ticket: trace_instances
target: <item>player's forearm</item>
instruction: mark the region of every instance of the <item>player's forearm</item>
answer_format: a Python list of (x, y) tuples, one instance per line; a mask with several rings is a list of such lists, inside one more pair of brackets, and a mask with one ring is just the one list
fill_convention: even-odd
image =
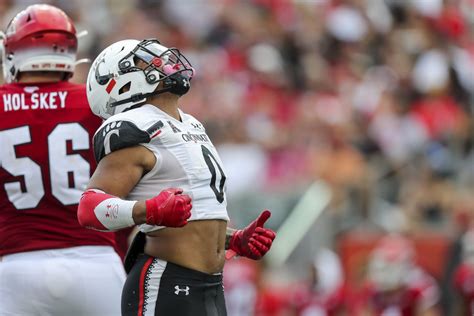
[(142, 218), (142, 214), (147, 212), (143, 209), (144, 202), (130, 201), (121, 199), (99, 190), (90, 189), (83, 193), (78, 208), (78, 221), (82, 226), (102, 231), (114, 231), (125, 228), (140, 224), (134, 220), (140, 221)]
[(191, 199), (187, 194), (182, 194), (183, 190), (175, 188), (170, 188), (162, 191), (156, 196), (144, 201), (130, 201), (108, 194), (103, 191), (96, 189), (90, 189), (84, 192), (80, 201), (77, 214), (79, 222), (82, 226), (102, 231), (114, 231), (120, 229), (142, 224), (157, 225), (172, 227), (181, 227), (187, 224), (187, 220), (191, 215)]
[(227, 250), (229, 249), (230, 241), (232, 237), (232, 236), (236, 230), (237, 229), (230, 228), (228, 227), (226, 231), (225, 248)]

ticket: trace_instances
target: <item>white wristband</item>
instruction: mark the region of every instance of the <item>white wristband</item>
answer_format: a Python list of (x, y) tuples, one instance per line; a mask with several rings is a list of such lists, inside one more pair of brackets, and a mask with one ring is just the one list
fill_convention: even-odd
[(137, 201), (133, 201), (123, 200), (119, 198), (110, 198), (103, 201), (95, 207), (94, 212), (97, 219), (109, 230), (116, 230), (128, 227), (134, 226), (135, 224), (133, 217), (133, 207)]

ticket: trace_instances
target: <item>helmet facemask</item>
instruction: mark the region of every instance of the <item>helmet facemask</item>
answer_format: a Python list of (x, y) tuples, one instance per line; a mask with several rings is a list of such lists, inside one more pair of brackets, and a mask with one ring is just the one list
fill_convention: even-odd
[[(190, 80), (194, 74), (194, 70), (186, 57), (176, 48), (167, 48), (161, 45), (159, 41), (155, 39), (148, 39), (142, 41), (127, 55), (119, 61), (119, 69), (124, 73), (135, 71), (143, 71), (146, 79), (149, 84), (153, 84), (159, 81), (163, 81), (172, 74), (180, 74)], [(126, 60), (132, 55), (135, 61), (137, 59), (144, 63), (145, 67), (137, 67)], [(161, 76), (157, 76), (152, 72), (158, 71)]]

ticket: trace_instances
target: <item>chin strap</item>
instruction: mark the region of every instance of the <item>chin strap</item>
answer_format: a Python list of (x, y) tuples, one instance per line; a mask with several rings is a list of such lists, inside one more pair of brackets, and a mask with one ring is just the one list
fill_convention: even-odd
[(131, 102), (136, 103), (141, 101), (145, 101), (145, 99), (149, 97), (167, 92), (172, 89), (167, 88), (169, 89), (164, 89), (158, 90), (148, 93), (141, 93), (135, 94), (130, 97), (126, 99), (113, 102), (110, 103), (110, 107), (114, 107)]

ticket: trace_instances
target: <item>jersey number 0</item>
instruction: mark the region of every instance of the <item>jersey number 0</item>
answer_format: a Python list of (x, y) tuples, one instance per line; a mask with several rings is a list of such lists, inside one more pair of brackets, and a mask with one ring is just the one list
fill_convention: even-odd
[[(214, 193), (218, 202), (221, 203), (224, 201), (224, 188), (226, 177), (221, 167), (214, 156), (212, 154), (210, 150), (205, 146), (201, 144), (202, 153), (205, 161), (209, 169), (211, 176), (210, 186)], [(218, 177), (217, 171), (219, 172), (220, 181), (217, 180), (217, 175)], [(217, 189), (217, 182), (219, 186)], [(216, 167), (218, 168), (216, 172)]]

